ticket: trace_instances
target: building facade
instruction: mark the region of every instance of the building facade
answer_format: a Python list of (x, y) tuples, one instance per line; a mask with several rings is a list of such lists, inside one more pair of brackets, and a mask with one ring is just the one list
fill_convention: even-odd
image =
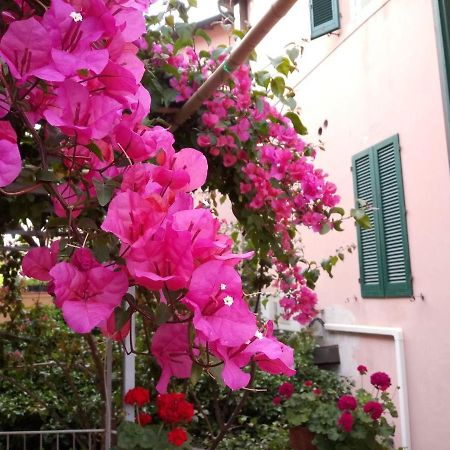
[[(359, 248), (335, 267), (333, 280), (322, 275), (317, 288), (323, 320), (332, 329), (322, 331), (326, 342), (339, 344), (341, 355), (340, 373), (355, 376), (357, 364), (365, 364), (373, 371), (386, 371), (392, 376), (394, 386), (400, 384), (403, 388), (392, 394), (400, 410), (395, 444), (415, 450), (446, 450), (450, 448), (450, 413), (447, 406), (450, 402), (450, 296), (448, 287), (450, 240), (449, 113), (449, 2), (439, 0), (299, 0), (288, 14), (270, 33), (257, 49), (259, 57), (279, 55), (283, 45), (296, 41), (305, 48), (298, 62), (299, 71), (290, 80), (295, 87), (303, 121), (309, 130), (308, 141), (322, 142), (327, 150), (318, 154), (318, 166), (324, 168), (336, 184), (346, 211), (355, 206), (356, 197), (368, 202), (372, 226), (371, 231), (360, 231), (349, 219), (343, 232), (333, 232), (320, 237), (308, 232), (304, 234), (306, 257), (318, 260), (335, 253), (336, 249), (355, 243)], [(254, 24), (270, 6), (271, 0), (254, 0), (249, 3), (249, 23)]]

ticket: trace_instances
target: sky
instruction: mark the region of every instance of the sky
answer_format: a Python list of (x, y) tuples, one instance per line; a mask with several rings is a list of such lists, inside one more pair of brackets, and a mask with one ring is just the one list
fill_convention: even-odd
[[(197, 22), (202, 20), (216, 15), (219, 13), (218, 4), (217, 0), (197, 0), (197, 8), (191, 8), (189, 12), (189, 17), (191, 22)], [(164, 10), (167, 2), (161, 0), (151, 6), (151, 11)]]

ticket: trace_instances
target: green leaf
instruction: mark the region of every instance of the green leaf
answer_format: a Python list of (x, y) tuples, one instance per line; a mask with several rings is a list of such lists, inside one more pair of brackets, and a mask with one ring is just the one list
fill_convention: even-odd
[(285, 114), (285, 118), (286, 117), (290, 119), (295, 130), (298, 134), (303, 135), (307, 135), (308, 131), (301, 121), (300, 117), (295, 113), (291, 111)]
[(277, 76), (271, 80), (270, 85), (273, 93), (278, 97), (279, 97), (284, 93), (285, 87), (285, 81), (283, 77)]
[(321, 235), (327, 234), (331, 229), (331, 227), (329, 223), (328, 222), (324, 222), (321, 227), (320, 232)]
[(100, 148), (93, 142), (92, 142), (87, 145), (87, 148), (93, 153), (102, 161), (104, 161), (103, 155)]
[(333, 226), (333, 228), (337, 231), (344, 231), (342, 227), (341, 226), (343, 222), (342, 220), (337, 220), (339, 221), (334, 221), (332, 222)]
[(197, 4), (197, 0), (188, 0), (188, 3), (190, 7), (195, 7), (199, 6)]
[(193, 45), (193, 41), (192, 38), (178, 38), (175, 42), (173, 48), (173, 53), (176, 54), (183, 48)]
[(211, 45), (212, 40), (211, 39), (211, 38), (203, 29), (199, 28), (195, 30), (195, 36), (199, 36), (203, 38), (208, 45), (208, 46)]
[(177, 68), (169, 64), (165, 64), (162, 66), (162, 70), (165, 72), (178, 78), (180, 74)]
[(295, 66), (291, 65), (291, 64), (288, 58), (282, 58), (281, 62), (276, 66), (276, 70), (286, 76), (294, 70), (295, 70)]
[(342, 216), (346, 215), (345, 214), (345, 210), (341, 207), (333, 207), (329, 210), (330, 214), (336, 213), (341, 215)]
[(268, 86), (270, 82), (271, 77), (268, 71), (259, 71), (255, 73), (255, 80), (257, 84), (267, 89)]
[(37, 180), (46, 181), (52, 182), (57, 181), (62, 178), (52, 170), (50, 169), (48, 170), (39, 170), (36, 175)]
[(114, 193), (116, 186), (116, 182), (109, 180), (105, 182), (101, 181), (102, 180), (93, 179), (93, 182), (97, 197), (99, 204), (103, 206), (107, 205), (110, 201)]
[(298, 57), (300, 53), (300, 49), (297, 47), (292, 47), (286, 51), (287, 54), (292, 63), (295, 63), (297, 58)]
[(171, 310), (170, 309), (166, 304), (162, 303), (158, 303), (158, 304), (155, 310), (155, 315), (156, 321), (158, 325), (165, 323), (171, 318), (172, 314)]
[(193, 362), (191, 374), (190, 381), (193, 386), (195, 386), (199, 380), (203, 372), (203, 370), (201, 366)]
[(174, 27), (175, 19), (174, 21), (174, 16), (170, 15), (165, 17), (165, 21), (167, 25), (173, 28)]
[(350, 210), (350, 214), (361, 227), (361, 228), (366, 229), (370, 229), (372, 225), (371, 224), (369, 216), (367, 215), (363, 209), (359, 208), (354, 208)]
[(134, 450), (140, 446), (143, 434), (143, 428), (139, 425), (133, 422), (124, 422), (118, 427), (117, 434), (118, 439), (117, 442), (120, 449), (127, 450)]

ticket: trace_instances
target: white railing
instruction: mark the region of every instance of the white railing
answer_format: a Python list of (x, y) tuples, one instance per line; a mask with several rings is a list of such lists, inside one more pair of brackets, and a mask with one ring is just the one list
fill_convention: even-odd
[[(60, 450), (60, 435), (69, 436), (69, 443), (71, 437), (72, 445), (71, 450), (94, 450), (98, 447), (92, 439), (92, 435), (104, 434), (104, 429), (79, 429), (77, 430), (53, 430), (31, 431), (10, 431), (4, 432), (0, 431), (0, 448), (5, 448), (2, 446), (6, 441), (6, 450), (10, 450), (10, 446), (14, 443), (16, 446), (21, 444), (23, 450), (27, 450), (27, 438), (31, 436), (39, 436), (39, 447), (33, 446), (33, 448), (28, 447), (28, 450), (45, 450), (45, 448), (55, 448), (50, 444), (54, 444), (56, 439), (56, 450)], [(86, 444), (77, 443), (77, 438), (81, 437), (85, 438)], [(43, 447), (45, 443), (47, 447)], [(54, 439), (48, 437), (50, 436)]]

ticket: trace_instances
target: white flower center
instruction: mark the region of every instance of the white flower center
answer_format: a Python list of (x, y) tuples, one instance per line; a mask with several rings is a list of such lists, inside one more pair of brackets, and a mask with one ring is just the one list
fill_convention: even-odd
[(234, 304), (234, 300), (231, 296), (227, 295), (229, 296), (224, 297), (223, 302), (224, 300), (224, 304), (228, 306), (232, 306), (233, 302)]
[(78, 13), (74, 11), (70, 13), (70, 17), (75, 21), (73, 22), (79, 22), (83, 20), (83, 15), (82, 17), (81, 13)]
[(220, 290), (224, 291), (226, 288), (227, 287), (226, 284), (222, 283), (220, 286)]
[(209, 208), (210, 206), (211, 205), (207, 202), (209, 201), (203, 200), (201, 202), (203, 206), (206, 206), (204, 207)]
[(258, 330), (255, 333), (255, 337), (257, 337), (259, 339), (263, 339), (264, 336), (262, 332)]

